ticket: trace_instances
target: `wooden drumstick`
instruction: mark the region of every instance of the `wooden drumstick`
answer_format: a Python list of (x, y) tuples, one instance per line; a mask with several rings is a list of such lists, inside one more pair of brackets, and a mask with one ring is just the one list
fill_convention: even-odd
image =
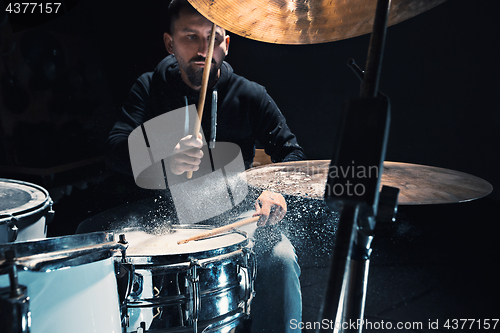
[[(202, 82), (198, 104), (198, 118), (195, 122), (193, 133), (193, 137), (197, 138), (200, 130), (202, 118), (208, 84), (211, 65), (212, 60), (215, 41), (215, 24), (213, 23), (209, 39), (209, 43), (205, 63), (202, 79)], [(190, 179), (193, 173), (192, 171), (187, 171), (187, 178)]]
[(224, 232), (229, 231), (242, 226), (255, 222), (259, 220), (260, 216), (256, 216), (254, 217), (248, 218), (228, 225), (217, 228), (201, 233), (189, 238), (183, 240), (179, 240), (176, 244), (183, 244), (192, 241), (199, 240), (211, 237), (215, 235), (220, 234)]

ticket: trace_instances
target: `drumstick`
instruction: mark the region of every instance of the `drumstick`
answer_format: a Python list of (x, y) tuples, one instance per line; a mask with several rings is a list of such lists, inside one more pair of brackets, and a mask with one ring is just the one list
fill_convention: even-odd
[[(208, 85), (209, 77), (213, 55), (214, 46), (215, 42), (215, 24), (212, 24), (212, 27), (209, 39), (209, 43), (205, 63), (202, 79), (202, 82), (198, 104), (198, 118), (195, 122), (193, 133), (193, 137), (197, 138), (200, 129), (204, 106), (205, 102), (206, 92)], [(187, 178), (190, 179), (193, 173), (192, 171), (187, 171)]]
[(217, 228), (201, 233), (189, 238), (183, 240), (179, 240), (176, 244), (183, 244), (191, 241), (204, 239), (224, 232), (229, 231), (242, 226), (258, 221), (259, 217), (261, 216), (257, 216), (249, 218)]

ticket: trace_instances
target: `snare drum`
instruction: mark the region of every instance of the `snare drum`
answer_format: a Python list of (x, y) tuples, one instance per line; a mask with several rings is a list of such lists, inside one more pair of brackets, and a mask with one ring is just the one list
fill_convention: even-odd
[(134, 275), (132, 287), (126, 303), (127, 307), (128, 323), (127, 332), (146, 331), (156, 332), (158, 330), (165, 332), (184, 330), (189, 331), (229, 331), (248, 315), (250, 303), (253, 296), (253, 284), (255, 277), (254, 254), (248, 249), (248, 238), (244, 232), (235, 231), (207, 239), (180, 245), (176, 242), (204, 231), (209, 227), (173, 226), (163, 235), (149, 234), (138, 229), (126, 229), (122, 231), (116, 231), (115, 235), (124, 234), (129, 246), (126, 252), (128, 260), (134, 268)]
[[(9, 243), (0, 245), (0, 321), (10, 333), (8, 325), (14, 325), (14, 332), (24, 332), (28, 330), (20, 330), (19, 326), (26, 327), (30, 326), (29, 333), (85, 333), (92, 332), (121, 333), (121, 322), (113, 253), (118, 249), (123, 249), (122, 245), (115, 242), (113, 233), (98, 232), (86, 234), (51, 238), (35, 241)], [(18, 310), (8, 311), (19, 305), (18, 297), (13, 297), (10, 291), (15, 284), (8, 278), (15, 274), (12, 269), (14, 263), (16, 268), (18, 284), (26, 288), (23, 302), (29, 312), (22, 313)]]
[(46, 225), (52, 220), (53, 214), (52, 205), (53, 203), (47, 191), (43, 188), (37, 185), (20, 181), (4, 179), (0, 179), (0, 243), (31, 240), (45, 238), (46, 236)]

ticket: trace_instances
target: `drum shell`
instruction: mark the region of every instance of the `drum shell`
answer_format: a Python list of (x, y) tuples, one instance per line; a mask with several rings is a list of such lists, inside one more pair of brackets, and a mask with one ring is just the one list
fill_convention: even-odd
[[(127, 300), (129, 323), (128, 332), (136, 332), (142, 322), (146, 322), (146, 330), (167, 329), (173, 329), (191, 326), (194, 312), (193, 277), (193, 266), (196, 266), (195, 276), (198, 281), (200, 307), (198, 311), (198, 326), (203, 327), (209, 324), (217, 325), (217, 322), (233, 316), (243, 317), (248, 310), (253, 289), (253, 280), (255, 273), (255, 268), (253, 254), (247, 247), (248, 241), (245, 235), (244, 241), (224, 247), (188, 254), (148, 256), (132, 255), (126, 257), (134, 266), (134, 279), (131, 292)], [(240, 321), (236, 320), (228, 324), (219, 324), (223, 326), (235, 325)]]
[[(40, 241), (20, 242), (0, 245), (0, 250), (2, 254), (12, 249), (19, 253), (20, 259), (15, 258), (18, 268), (18, 283), (27, 287), (27, 294), (29, 298), (29, 309), (31, 313), (31, 333), (62, 333), (73, 332), (77, 333), (92, 332), (121, 332), (121, 322), (115, 272), (115, 264), (111, 252), (107, 250), (96, 250), (101, 252), (98, 258), (84, 254), (61, 260), (59, 256), (51, 264), (49, 259), (36, 260), (37, 264), (30, 266), (20, 262), (24, 259), (24, 255), (29, 249), (33, 249), (35, 255), (45, 256), (45, 253), (39, 253), (39, 244), (49, 242), (47, 252), (58, 253), (66, 251), (53, 251), (59, 243), (50, 241), (61, 239), (66, 239), (69, 244), (75, 236), (66, 236), (52, 239), (45, 239)], [(10, 284), (8, 274), (2, 274), (0, 278), (0, 288), (8, 288)]]
[[(30, 299), (31, 325), (31, 333), (104, 332), (114, 332), (119, 333), (121, 329), (117, 289), (113, 259), (110, 258), (96, 262), (49, 272), (18, 271), (19, 283), (27, 287)], [(9, 286), (8, 276), (4, 275), (0, 277), (0, 288)]]
[[(4, 179), (0, 179), (0, 185), (5, 189), (20, 191), (37, 198), (26, 204), (20, 203), (18, 207), (14, 207), (4, 210), (0, 210), (0, 243), (15, 242), (32, 240), (45, 238), (47, 233), (47, 224), (51, 222), (54, 214), (52, 207), (53, 203), (46, 189), (40, 186), (31, 183), (14, 180)], [(12, 231), (15, 225), (17, 232)], [(0, 193), (0, 195), (6, 195), (6, 193)]]

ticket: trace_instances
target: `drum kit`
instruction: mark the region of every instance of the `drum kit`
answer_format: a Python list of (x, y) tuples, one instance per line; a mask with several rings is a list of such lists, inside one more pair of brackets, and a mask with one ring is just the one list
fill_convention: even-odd
[[(208, 226), (169, 226), (160, 233), (133, 227), (50, 238), (46, 238), (46, 228), (53, 216), (52, 201), (47, 191), (40, 186), (15, 180), (0, 179), (0, 332), (193, 332), (230, 331), (251, 313), (250, 305), (254, 294), (255, 258), (245, 233), (235, 230), (194, 242), (182, 242), (209, 230)], [(242, 36), (268, 42), (309, 44), (339, 40), (370, 32), (375, 6), (373, 1), (274, 1), (270, 0), (232, 1), (216, 1), (190, 0), (197, 10), (216, 24)], [(399, 204), (414, 205), (462, 202), (483, 197), (492, 192), (492, 186), (482, 179), (460, 172), (434, 167), (404, 163), (384, 162), (380, 185), (399, 188)], [(329, 195), (325, 192), (332, 170), (331, 162), (326, 160), (279, 163), (252, 168), (244, 173), (248, 184), (262, 189), (319, 200)], [(387, 24), (395, 24), (440, 4), (445, 0), (394, 0)]]
[[(236, 230), (188, 244), (181, 242), (211, 230), (209, 226), (192, 226), (174, 225), (155, 233), (139, 228), (126, 227), (109, 231), (83, 233), (67, 236), (45, 238), (46, 233), (32, 234), (32, 240), (20, 239), (0, 244), (0, 312), (1, 332), (198, 332), (229, 332), (250, 314), (250, 304), (253, 294), (256, 271), (255, 259), (246, 233)], [(30, 214), (11, 207), (0, 212), (9, 212), (10, 216), (26, 216)], [(17, 224), (28, 229), (39, 222), (30, 217)], [(32, 189), (33, 184), (24, 183), (20, 190), (28, 194)], [(2, 218), (1, 223), (6, 228), (12, 228), (6, 218)], [(2, 197), (9, 199), (16, 197), (4, 190)], [(11, 183), (21, 183), (5, 180), (7, 189)], [(40, 214), (37, 209), (33, 214)]]

